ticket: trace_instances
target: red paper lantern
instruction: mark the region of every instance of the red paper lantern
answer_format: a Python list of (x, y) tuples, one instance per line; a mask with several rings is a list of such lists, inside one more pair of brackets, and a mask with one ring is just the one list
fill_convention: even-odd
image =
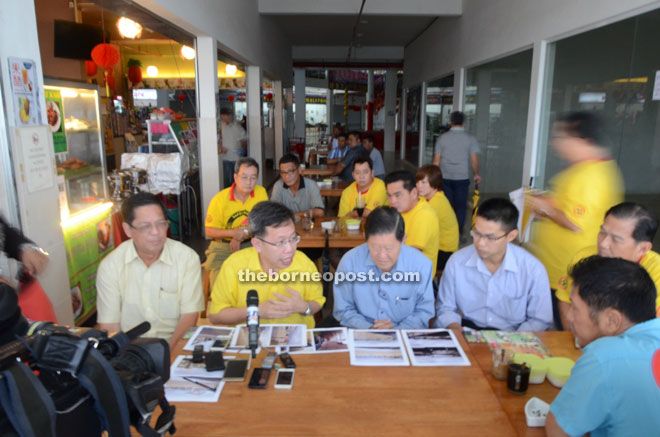
[(105, 81), (108, 88), (114, 90), (116, 85), (113, 70), (111, 69), (107, 69), (105, 75)]
[(228, 97), (228, 101), (233, 102), (235, 99), (234, 95), (229, 95)]
[(273, 97), (273, 94), (271, 93), (267, 93), (266, 95), (266, 99), (269, 101), (271, 101)]
[(128, 73), (127, 75), (129, 80), (133, 85), (137, 85), (142, 81), (141, 62), (135, 59), (129, 59), (128, 64)]
[(185, 96), (182, 92), (180, 95), (179, 93), (177, 97), (179, 101), (183, 102), (185, 100)]
[(89, 77), (94, 76), (97, 74), (98, 70), (98, 66), (92, 61), (86, 60), (85, 63), (86, 71), (86, 75)]
[(119, 51), (115, 47), (110, 44), (102, 43), (95, 46), (92, 50), (91, 55), (94, 62), (99, 66), (106, 68), (111, 68), (119, 62), (120, 58)]

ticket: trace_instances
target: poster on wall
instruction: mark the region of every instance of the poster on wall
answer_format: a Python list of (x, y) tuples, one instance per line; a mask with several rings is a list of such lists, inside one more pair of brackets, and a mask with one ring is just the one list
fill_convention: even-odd
[(81, 323), (96, 310), (96, 275), (98, 267), (101, 261), (114, 247), (111, 229), (111, 209), (102, 209), (98, 214), (90, 216), (85, 220), (63, 226), (63, 233), (66, 251), (74, 318), (77, 324)]
[(61, 91), (58, 89), (45, 89), (46, 112), (49, 129), (53, 136), (54, 149), (55, 153), (67, 152), (67, 147), (66, 136), (64, 130), (64, 125), (63, 121), (64, 115), (62, 108), (62, 104)]
[(40, 109), (38, 95), (38, 87), (36, 65), (34, 61), (30, 60), (10, 57), (8, 57), (11, 80), (12, 94), (14, 103), (16, 126), (34, 126), (40, 124)]

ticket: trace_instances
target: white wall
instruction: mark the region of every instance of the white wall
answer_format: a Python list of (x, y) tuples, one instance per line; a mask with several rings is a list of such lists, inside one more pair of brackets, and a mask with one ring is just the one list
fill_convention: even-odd
[(257, 0), (198, 0), (193, 2), (177, 0), (135, 0), (136, 3), (189, 32), (193, 34), (214, 37), (218, 42), (218, 48), (247, 65), (257, 65), (261, 67), (265, 75), (274, 80), (282, 80), (284, 86), (292, 86), (292, 70), (291, 49), (288, 41), (270, 20), (259, 15)]
[(642, 0), (551, 0), (501, 0), (495, 1), (463, 0), (463, 15), (456, 18), (441, 18), (435, 21), (431, 27), (405, 49), (404, 66), (404, 86), (408, 87), (449, 74), (460, 68), (482, 63), (522, 49), (532, 47), (534, 42), (546, 39), (554, 39), (603, 25), (659, 7), (660, 1)]

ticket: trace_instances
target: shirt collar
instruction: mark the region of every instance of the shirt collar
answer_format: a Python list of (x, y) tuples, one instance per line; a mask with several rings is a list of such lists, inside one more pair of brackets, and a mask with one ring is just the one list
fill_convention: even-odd
[[(500, 268), (504, 268), (502, 269), (513, 272), (518, 272), (518, 265), (510, 247), (511, 243), (508, 243), (506, 249), (505, 255)], [(486, 273), (490, 274), (490, 272), (481, 259), (478, 254), (473, 243), (472, 248), (473, 251), (472, 254), (468, 259), (465, 264), (468, 267), (476, 267), (479, 272)]]
[(450, 129), (450, 130), (455, 131), (463, 131), (465, 130), (463, 126), (452, 126)]
[[(168, 243), (169, 239), (166, 239), (163, 249), (157, 261), (156, 262), (160, 261), (168, 265), (173, 266), (174, 264), (174, 260), (171, 252), (170, 252)], [(125, 254), (125, 258), (124, 261), (126, 265), (132, 262), (137, 259), (140, 259), (134, 244), (134, 240), (130, 239), (126, 244), (130, 244)]]
[[(305, 188), (305, 184), (304, 180), (305, 178), (301, 176), (300, 178), (299, 189), (300, 190)], [(289, 187), (284, 181), (282, 178), (283, 189), (288, 189)]]
[[(231, 184), (230, 191), (230, 201), (236, 201), (236, 199), (234, 195), (235, 182)], [(253, 189), (250, 194), (250, 197), (254, 197), (254, 189)]]

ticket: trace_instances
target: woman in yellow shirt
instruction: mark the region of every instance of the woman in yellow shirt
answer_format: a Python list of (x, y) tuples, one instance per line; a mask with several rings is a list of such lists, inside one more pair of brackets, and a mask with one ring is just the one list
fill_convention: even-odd
[(417, 189), (419, 196), (425, 198), (436, 213), (439, 223), (440, 230), (439, 237), (439, 249), (437, 263), (437, 271), (441, 273), (450, 255), (458, 249), (459, 241), (458, 223), (457, 218), (453, 209), (447, 198), (442, 190), (443, 177), (440, 168), (435, 165), (425, 165), (418, 169), (415, 175)]
[[(545, 265), (552, 290), (564, 288), (560, 285), (567, 280), (566, 271), (578, 250), (591, 245), (596, 241), (600, 226), (607, 210), (623, 200), (623, 182), (621, 174), (615, 161), (610, 157), (608, 149), (600, 145), (600, 121), (595, 115), (584, 112), (574, 112), (560, 117), (555, 123), (551, 140), (553, 148), (562, 159), (568, 162), (569, 166), (550, 181), (551, 192), (547, 195), (526, 196), (530, 208), (540, 219), (533, 224), (531, 241), (527, 248)], [(552, 303), (557, 303), (554, 294)], [(559, 326), (558, 318), (554, 318)]]

